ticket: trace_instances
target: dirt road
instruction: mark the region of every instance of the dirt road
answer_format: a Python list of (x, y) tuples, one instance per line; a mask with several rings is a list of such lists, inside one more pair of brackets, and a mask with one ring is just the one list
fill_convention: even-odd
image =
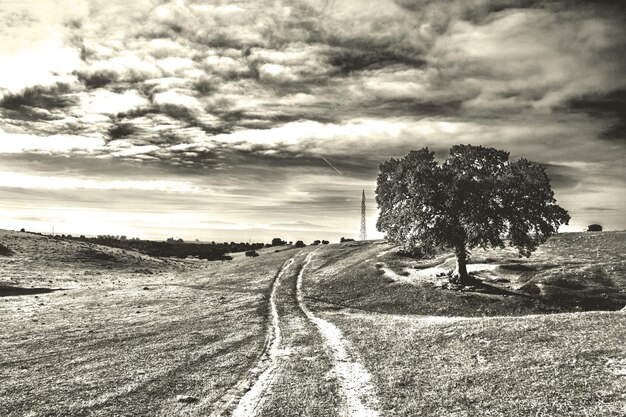
[(284, 416), (313, 416), (374, 417), (379, 415), (375, 408), (377, 401), (370, 375), (360, 362), (338, 328), (331, 323), (318, 317), (307, 307), (302, 289), (308, 271), (316, 254), (312, 252), (307, 255), (301, 253), (293, 257), (283, 266), (274, 283), (270, 300), (271, 325), (268, 329), (268, 348), (251, 374), (258, 375), (247, 392), (243, 394), (232, 413), (233, 417), (245, 417), (279, 415)]

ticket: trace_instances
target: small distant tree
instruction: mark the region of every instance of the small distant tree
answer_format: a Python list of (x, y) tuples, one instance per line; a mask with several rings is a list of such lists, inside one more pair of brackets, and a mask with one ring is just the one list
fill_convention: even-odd
[(602, 226), (598, 224), (592, 224), (588, 226), (588, 230), (586, 231), (594, 232), (598, 232), (603, 230)]
[(473, 283), (466, 267), (469, 251), (477, 247), (489, 247), (504, 248), (506, 236), (510, 245), (518, 249), (520, 256), (528, 256), (563, 224), (567, 224), (570, 218), (567, 212), (557, 204), (544, 168), (525, 159), (509, 162), (509, 152), (486, 147), (467, 145), (458, 145), (451, 148), (447, 159), (441, 165), (435, 161), (434, 153), (425, 148), (411, 152), (400, 159), (391, 159), (381, 164), (377, 183), (376, 198), (380, 213), (377, 223), (378, 230), (385, 232), (388, 240), (410, 250), (420, 247), (428, 250), (437, 247), (452, 249), (456, 257), (456, 268), (450, 281), (464, 285)]
[(295, 247), (298, 248), (302, 248), (306, 246), (302, 240), (298, 240), (295, 244)]
[(286, 242), (280, 238), (273, 238), (271, 242), (271, 246), (281, 246), (286, 244)]
[(322, 244), (326, 245), (330, 243), (328, 240), (322, 240)]

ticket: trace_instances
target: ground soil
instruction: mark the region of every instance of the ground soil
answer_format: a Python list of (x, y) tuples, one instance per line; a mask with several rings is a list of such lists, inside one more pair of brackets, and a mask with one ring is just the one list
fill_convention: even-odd
[(556, 235), (530, 259), (518, 259), (513, 251), (473, 252), (469, 269), (483, 284), (471, 289), (451, 289), (442, 287), (451, 254), (420, 260), (405, 257), (383, 242), (352, 242), (320, 247), (267, 249), (254, 259), (235, 253), (231, 262), (158, 259), (134, 252), (26, 233), (0, 231), (0, 304), (0, 398), (0, 416), (104, 416), (239, 415), (262, 416), (467, 416), (472, 415), (617, 416), (626, 414), (626, 314), (619, 312), (625, 302), (624, 246), (626, 233)]

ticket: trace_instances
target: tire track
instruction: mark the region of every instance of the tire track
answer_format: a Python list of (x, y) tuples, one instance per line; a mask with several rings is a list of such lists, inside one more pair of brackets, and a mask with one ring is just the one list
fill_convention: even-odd
[[(253, 374), (261, 373), (252, 387), (241, 398), (232, 414), (233, 417), (249, 417), (257, 415), (265, 398), (264, 394), (266, 393), (270, 385), (277, 367), (279, 358), (286, 353), (281, 349), (282, 336), (276, 300), (282, 277), (294, 262), (295, 257), (288, 260), (283, 266), (277, 276), (273, 284), (270, 299), (271, 325), (270, 327), (269, 348), (267, 344), (257, 365), (252, 371)], [(242, 381), (238, 386), (239, 389), (244, 388), (240, 385), (245, 385), (248, 381)]]
[(309, 253), (297, 277), (297, 301), (300, 308), (309, 320), (316, 325), (326, 344), (333, 353), (335, 371), (339, 380), (341, 391), (346, 401), (345, 408), (340, 415), (347, 417), (379, 417), (379, 412), (374, 408), (378, 403), (374, 387), (371, 383), (371, 376), (364, 366), (352, 355), (348, 352), (347, 343), (338, 327), (327, 321), (314, 315), (307, 307), (304, 301), (302, 289), (303, 274), (313, 257), (313, 253)]

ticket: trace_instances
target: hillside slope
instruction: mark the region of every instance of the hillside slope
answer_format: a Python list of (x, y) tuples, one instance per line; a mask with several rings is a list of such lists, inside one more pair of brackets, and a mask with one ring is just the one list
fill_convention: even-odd
[(325, 308), (353, 308), (375, 312), (431, 315), (468, 316), (519, 315), (593, 310), (618, 310), (626, 305), (626, 232), (607, 232), (609, 233), (564, 234), (553, 237), (529, 258), (519, 258), (513, 249), (497, 250), (474, 250), (467, 268), (485, 284), (471, 291), (441, 290), (447, 283), (446, 272), (454, 268), (454, 257), (449, 253), (443, 253), (433, 258), (417, 260), (399, 255), (398, 250), (381, 242), (355, 243), (322, 249), (320, 261), (324, 274), (311, 284), (311, 296)]
[[(305, 298), (319, 316), (335, 325), (372, 375), (378, 393), (380, 416), (516, 416), (527, 415), (550, 416), (626, 416), (626, 313), (617, 311), (626, 304), (624, 264), (626, 233), (557, 235), (529, 259), (518, 259), (513, 251), (474, 251), (470, 267), (485, 285), (470, 292), (443, 288), (446, 278), (438, 276), (454, 265), (449, 254), (442, 254), (434, 259), (416, 260), (399, 256), (394, 249), (381, 242), (355, 243), (323, 248), (316, 252), (307, 272), (304, 289)], [(519, 289), (533, 282), (540, 292), (527, 293)]]
[[(6, 249), (1, 257), (0, 314), (3, 326), (0, 340), (0, 415), (93, 416), (212, 416), (247, 415), (292, 417), (361, 415), (376, 416), (520, 416), (620, 416), (626, 414), (626, 313), (585, 309), (617, 310), (624, 294), (624, 234), (560, 235), (549, 241), (530, 259), (518, 259), (512, 251), (476, 251), (469, 267), (484, 284), (469, 291), (445, 287), (443, 273), (451, 262), (449, 253), (421, 261), (404, 257), (384, 242), (353, 242), (296, 249), (287, 247), (262, 249), (257, 259), (235, 254), (232, 262), (164, 260), (115, 249), (12, 232), (0, 232), (0, 242)], [(191, 395), (190, 402), (176, 400), (179, 395)], [(10, 293), (9, 287), (22, 291)]]
[[(13, 252), (0, 258), (0, 287), (6, 290), (0, 297), (0, 321), (4, 324), (0, 336), (0, 416), (42, 415), (51, 416), (83, 415), (96, 416), (177, 415), (191, 411), (197, 415), (208, 415), (215, 403), (245, 377), (261, 352), (265, 342), (269, 292), (277, 271), (291, 253), (268, 251), (254, 259), (237, 256), (233, 262), (181, 261), (162, 260), (127, 251), (25, 233), (1, 231), (0, 242)], [(200, 400), (191, 406), (176, 401), (177, 395), (192, 395)], [(55, 290), (51, 292), (6, 291), (7, 286), (22, 289)]]

